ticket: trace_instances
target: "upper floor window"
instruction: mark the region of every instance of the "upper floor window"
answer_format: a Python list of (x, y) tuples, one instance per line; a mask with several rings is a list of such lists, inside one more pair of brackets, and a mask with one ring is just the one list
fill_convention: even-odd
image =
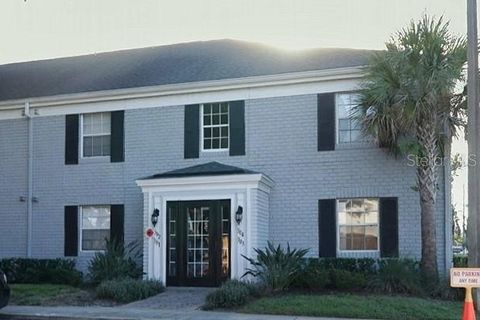
[(344, 93), (340, 94), (337, 94), (336, 99), (337, 131), (337, 143), (341, 144), (355, 142), (364, 140), (363, 135), (362, 137), (360, 126), (358, 122), (350, 118), (352, 114), (354, 108), (358, 103), (358, 94), (352, 93)]
[(227, 150), (229, 147), (229, 104), (225, 102), (226, 103), (212, 103), (204, 104), (202, 108), (202, 137), (201, 141), (202, 141), (203, 150)]
[(337, 210), (338, 220), (339, 250), (354, 251), (375, 251), (379, 250), (379, 199), (367, 198), (365, 199), (344, 199), (338, 200)]
[(110, 141), (111, 143), (111, 113), (107, 112), (102, 113), (97, 113), (83, 114), (81, 118), (82, 123), (81, 128), (82, 128), (81, 135), (81, 153), (83, 157), (91, 157), (110, 156), (111, 148)]
[(106, 242), (110, 237), (110, 221), (111, 217), (110, 206), (82, 206), (80, 211), (81, 217), (81, 249), (84, 251), (91, 251), (106, 250)]

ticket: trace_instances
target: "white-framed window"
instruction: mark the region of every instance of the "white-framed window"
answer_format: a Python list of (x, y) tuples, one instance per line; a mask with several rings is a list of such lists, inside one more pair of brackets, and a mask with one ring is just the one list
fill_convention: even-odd
[(358, 94), (354, 93), (340, 93), (336, 95), (336, 111), (337, 143), (341, 144), (364, 141), (365, 139), (362, 135), (359, 123), (351, 118), (352, 113), (354, 108), (358, 103)]
[(338, 242), (340, 251), (379, 251), (379, 198), (354, 198), (352, 199), (337, 199)]
[(110, 156), (111, 149), (110, 145), (111, 139), (111, 112), (104, 112), (102, 113), (97, 113), (81, 114), (81, 133), (80, 137), (81, 153), (82, 157), (86, 158), (93, 157), (99, 157)]
[(227, 101), (222, 103), (213, 103), (203, 104), (201, 110), (201, 145), (203, 151), (222, 150), (228, 150), (229, 146), (229, 105)]
[(101, 206), (81, 206), (80, 209), (80, 246), (81, 251), (100, 251), (106, 249), (106, 240), (110, 239), (110, 218), (111, 220), (110, 206)]

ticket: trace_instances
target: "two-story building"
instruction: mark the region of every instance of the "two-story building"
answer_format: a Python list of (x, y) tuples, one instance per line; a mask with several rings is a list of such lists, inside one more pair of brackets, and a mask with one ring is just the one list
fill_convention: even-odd
[[(362, 76), (362, 67), (368, 63), (369, 51), (348, 49), (316, 49), (301, 51), (286, 51), (240, 41), (220, 40), (163, 46), (57, 59), (0, 65), (0, 257), (75, 258), (80, 270), (85, 270), (94, 253), (105, 248), (105, 237), (127, 241), (142, 241), (144, 270), (148, 277), (160, 279), (168, 285), (217, 285), (225, 279), (242, 277), (247, 263), (241, 256), (253, 256), (253, 248), (265, 247), (267, 241), (308, 249), (311, 257), (421, 257), (419, 196), (415, 190), (415, 170), (405, 159), (395, 158), (361, 136), (358, 126), (349, 117)], [(451, 262), (451, 214), (449, 196), (449, 171), (440, 171), (437, 213), (438, 260), (440, 271), (445, 272)]]

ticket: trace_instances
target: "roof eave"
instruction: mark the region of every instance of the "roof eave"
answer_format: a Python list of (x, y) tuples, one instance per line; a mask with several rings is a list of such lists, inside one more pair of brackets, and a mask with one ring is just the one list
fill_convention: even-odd
[(222, 90), (249, 88), (316, 82), (360, 78), (364, 75), (363, 66), (357, 66), (355, 67), (349, 67), (309, 71), (260, 76), (247, 77), (241, 78), (195, 82), (130, 88), (88, 92), (40, 97), (34, 97), (11, 100), (0, 101), (0, 110), (18, 109), (23, 108), (25, 102), (29, 102), (31, 108), (35, 107), (76, 104), (109, 101), (156, 97), (168, 95), (196, 93), (201, 92), (210, 92)]
[(140, 179), (135, 181), (137, 185), (143, 189), (160, 188), (164, 189), (175, 188), (183, 188), (204, 186), (232, 185), (234, 186), (239, 184), (246, 185), (252, 184), (256, 185), (260, 184), (270, 189), (274, 187), (274, 181), (266, 175), (261, 173), (253, 173), (251, 174), (240, 174), (218, 175), (195, 176), (191, 177), (162, 178)]

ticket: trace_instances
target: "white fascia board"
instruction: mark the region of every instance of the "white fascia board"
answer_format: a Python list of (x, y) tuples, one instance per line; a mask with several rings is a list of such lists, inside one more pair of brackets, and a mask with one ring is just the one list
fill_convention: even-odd
[(226, 101), (236, 99), (249, 99), (302, 94), (352, 90), (364, 74), (362, 67), (352, 67), (262, 76), (210, 81), (120, 89), (34, 98), (12, 100), (0, 102), (0, 119), (8, 119), (21, 116), (21, 111), (26, 101), (30, 103), (30, 108), (34, 109), (37, 116), (47, 116), (65, 114), (107, 111), (179, 105), (217, 101)]
[(251, 188), (260, 188), (268, 193), (275, 183), (268, 177), (260, 173), (256, 173), (254, 174), (219, 175), (192, 177), (163, 178), (141, 179), (136, 181), (137, 185), (142, 188), (143, 192), (150, 191), (171, 191), (201, 189), (228, 189)]

